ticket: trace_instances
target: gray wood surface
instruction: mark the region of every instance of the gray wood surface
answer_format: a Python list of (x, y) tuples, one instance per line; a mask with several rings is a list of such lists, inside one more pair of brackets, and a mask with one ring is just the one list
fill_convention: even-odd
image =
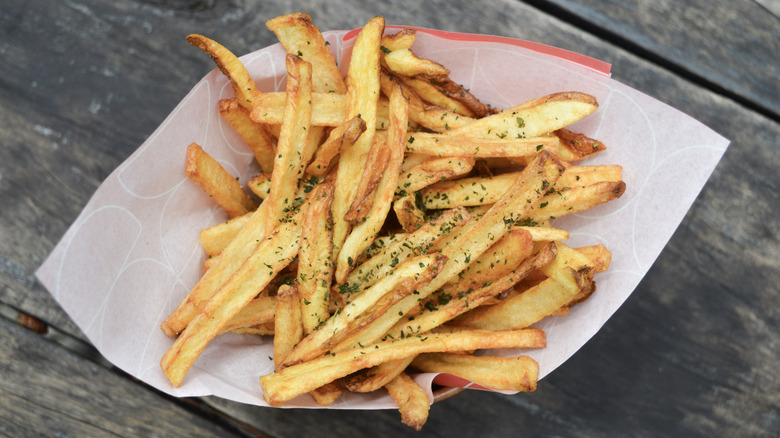
[(531, 3), (553, 14), (565, 16), (583, 27), (653, 59), (689, 79), (722, 94), (727, 95), (778, 120), (780, 116), (780, 87), (777, 82), (780, 75), (780, 18), (766, 8), (774, 6), (746, 0), (738, 2), (703, 0), (676, 1), (672, 0), (576, 0), (532, 0)]
[[(780, 372), (775, 364), (780, 351), (780, 293), (779, 158), (775, 152), (780, 131), (777, 121), (743, 104), (742, 98), (776, 105), (777, 94), (732, 88), (737, 78), (725, 76), (742, 67), (768, 63), (763, 51), (713, 52), (722, 63), (706, 80), (731, 91), (724, 95), (657, 60), (668, 59), (693, 71), (704, 40), (712, 36), (711, 25), (691, 26), (684, 16), (657, 23), (666, 39), (634, 51), (622, 41), (610, 42), (608, 32), (583, 31), (579, 21), (516, 1), (400, 1), (372, 4), (345, 1), (237, 2), (194, 1), (72, 0), (68, 2), (7, 0), (0, 15), (0, 258), (0, 303), (33, 315), (77, 340), (85, 337), (32, 275), (104, 178), (143, 142), (196, 82), (213, 67), (209, 59), (182, 39), (190, 32), (206, 33), (241, 54), (276, 42), (263, 24), (267, 18), (295, 10), (308, 11), (322, 29), (354, 29), (374, 15), (384, 15), (389, 23), (516, 37), (566, 48), (613, 63), (613, 77), (690, 114), (733, 141), (729, 149), (671, 242), (634, 294), (591, 342), (541, 384), (536, 393), (507, 396), (468, 391), (433, 406), (422, 436), (608, 436), (631, 434), (642, 436), (772, 436), (780, 427)], [(62, 421), (64, 434), (138, 436), (113, 418), (140, 414), (141, 423), (165, 436), (192, 433), (199, 435), (236, 432), (223, 424), (243, 424), (245, 433), (275, 436), (376, 436), (413, 434), (401, 425), (396, 411), (332, 412), (256, 408), (211, 398), (196, 400), (187, 409), (108, 368), (2, 320), (0, 364), (3, 378), (0, 407), (0, 432), (10, 436), (56, 435), (49, 419)], [(628, 35), (647, 35), (647, 16), (624, 8), (615, 14), (571, 9), (575, 17)], [(695, 14), (714, 18), (755, 16), (754, 2), (695, 2)], [(758, 18), (745, 38), (777, 32), (777, 23)], [(121, 388), (124, 397), (120, 402), (100, 403), (113, 388)], [(191, 424), (176, 418), (182, 412), (195, 421)], [(734, 35), (734, 48), (743, 42)]]
[(78, 436), (100, 437), (121, 436), (157, 437), (172, 436), (228, 437), (241, 435), (232, 430), (234, 425), (223, 426), (183, 407), (184, 403), (176, 403), (121, 374), (74, 355), (27, 329), (0, 317), (0, 368), (3, 377), (0, 381), (0, 435), (9, 437)]

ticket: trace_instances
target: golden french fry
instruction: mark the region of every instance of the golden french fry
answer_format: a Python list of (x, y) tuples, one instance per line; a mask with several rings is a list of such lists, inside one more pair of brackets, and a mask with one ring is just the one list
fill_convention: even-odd
[(408, 237), (406, 233), (396, 233), (385, 236), (378, 236), (372, 243), (360, 256), (356, 264), (359, 266), (378, 254), (383, 252), (388, 247)]
[(303, 13), (293, 13), (269, 19), (266, 23), (266, 27), (274, 33), (288, 53), (295, 54), (312, 64), (312, 81), (314, 91), (326, 93), (335, 93), (342, 94), (346, 93), (346, 87), (335, 61), (319, 29), (313, 24), (310, 15)]
[[(467, 157), (448, 157), (446, 158), (433, 158), (407, 169), (402, 168), (402, 172), (399, 178), (396, 190), (396, 196), (406, 196), (430, 185), (435, 183), (466, 174), (474, 167), (475, 160)], [(406, 159), (403, 165), (406, 166)]]
[[(361, 223), (365, 219), (372, 207), (377, 187), (384, 174), (390, 159), (391, 153), (390, 147), (383, 141), (378, 141), (376, 136), (374, 143), (369, 151), (362, 174), (359, 179), (356, 192), (351, 206), (344, 216), (344, 220), (354, 225)], [(381, 218), (383, 223), (385, 218)]]
[(453, 333), (432, 333), (398, 340), (382, 342), (361, 348), (325, 356), (285, 368), (280, 371), (260, 377), (264, 398), (271, 406), (277, 406), (282, 403), (353, 372), (388, 361), (428, 352), (467, 351), (479, 349), (506, 348), (542, 348), (546, 345), (543, 331), (532, 329), (516, 331), (496, 331), (466, 330)]
[[(312, 92), (312, 126), (337, 127), (344, 123), (347, 118), (348, 95), (332, 93)], [(250, 116), (253, 121), (267, 125), (271, 134), (278, 138), (278, 133), (274, 135), (275, 131), (280, 125), (284, 117), (284, 107), (286, 99), (286, 92), (268, 92), (261, 95), (256, 99), (254, 108)], [(385, 130), (389, 124), (388, 118), (388, 101), (380, 96), (376, 105), (376, 128)], [(348, 118), (353, 118), (361, 113), (356, 113)]]
[(251, 120), (250, 116), (250, 111), (241, 106), (237, 98), (219, 100), (219, 112), (224, 119), (228, 121), (231, 125), (239, 134), (253, 152), (257, 161), (263, 170), (269, 171), (273, 169), (276, 145), (274, 140), (264, 126)]
[(316, 151), (313, 160), (306, 169), (308, 174), (320, 177), (326, 175), (334, 158), (343, 150), (347, 149), (352, 146), (355, 142), (366, 129), (366, 124), (358, 115), (348, 120), (331, 131), (326, 141), (322, 143)]
[(556, 136), (537, 136), (524, 138), (506, 137), (471, 137), (464, 135), (428, 133), (412, 133), (407, 136), (405, 145), (407, 153), (417, 153), (430, 155), (438, 157), (464, 157), (485, 158), (492, 157), (529, 158), (534, 156), (543, 149), (557, 151), (560, 142)]
[[(383, 17), (375, 17), (367, 22), (358, 35), (352, 52), (347, 77), (348, 89), (347, 112), (342, 121), (348, 120), (359, 115), (366, 122), (366, 130), (351, 147), (341, 152), (336, 182), (332, 211), (334, 222), (334, 257), (338, 258), (351, 226), (343, 217), (352, 204), (357, 188), (354, 177), (362, 172), (367, 154), (372, 144), (376, 128), (377, 103), (379, 99), (379, 47), (385, 23)], [(357, 258), (357, 253), (351, 256), (353, 260)]]
[(204, 36), (195, 34), (187, 35), (187, 41), (192, 45), (199, 48), (212, 57), (212, 58), (219, 69), (229, 80), (239, 103), (247, 110), (251, 111), (256, 100), (261, 95), (256, 85), (249, 75), (245, 67), (237, 57), (230, 51), (220, 44)]
[(409, 77), (420, 75), (431, 77), (440, 76), (448, 76), (450, 73), (449, 69), (434, 61), (417, 57), (409, 48), (402, 48), (385, 53), (384, 59), (388, 67), (396, 74)]
[(293, 349), (296, 344), (303, 338), (304, 331), (301, 319), (302, 312), (300, 298), (296, 287), (289, 285), (282, 285), (279, 289), (275, 301), (274, 331), (273, 346), (273, 357), (276, 370), (279, 370), (284, 360)]
[(333, 265), (330, 261), (332, 256), (332, 220), (330, 214), (334, 188), (332, 181), (325, 181), (314, 188), (311, 193), (312, 200), (307, 209), (303, 212), (301, 245), (299, 257), (297, 282), (302, 304), (302, 316), (304, 331), (307, 335), (331, 316), (328, 311), (329, 301), (329, 292), (331, 284)]
[[(336, 267), (335, 278), (338, 283), (343, 283), (361, 252), (371, 244), (384, 223), (392, 203), (404, 155), (403, 148), (403, 143), (407, 127), (407, 103), (398, 87), (390, 94), (390, 127), (387, 134), (387, 147), (390, 153), (385, 170), (380, 180), (370, 209), (365, 220), (356, 226), (344, 241), (336, 257)], [(341, 177), (342, 169), (340, 161), (338, 176)], [(334, 249), (336, 245), (336, 234), (334, 228)], [(342, 216), (342, 221), (346, 223), (346, 217)], [(335, 187), (338, 191), (338, 179)], [(350, 150), (356, 149), (357, 143)], [(342, 161), (346, 158), (342, 155)]]
[(268, 172), (262, 172), (247, 182), (247, 187), (257, 196), (262, 199), (266, 199), (270, 194), (272, 174)]
[(342, 383), (352, 392), (373, 392), (383, 387), (404, 371), (411, 363), (415, 356), (411, 356), (401, 359), (388, 361), (371, 368), (365, 369), (350, 375), (342, 379)]
[(386, 73), (382, 72), (380, 75), (380, 85), (383, 93), (388, 97), (392, 91), (394, 84), (399, 84), (409, 106), (409, 120), (433, 131), (440, 132), (444, 132), (471, 124), (475, 119), (460, 115), (444, 108), (428, 105), (411, 89)]
[(396, 33), (384, 36), (381, 40), (381, 51), (386, 52), (403, 49), (410, 49), (416, 38), (416, 31), (413, 29), (404, 29)]
[(206, 254), (213, 257), (220, 254), (240, 231), (251, 219), (251, 212), (227, 221), (207, 228), (200, 231), (200, 240)]
[(286, 358), (283, 365), (288, 366), (317, 357), (328, 351), (335, 352), (334, 348), (344, 337), (352, 334), (370, 320), (364, 316), (367, 312), (375, 317), (381, 315), (380, 311), (368, 312), (375, 306), (381, 308), (386, 306), (377, 305), (384, 297), (389, 297), (387, 304), (391, 305), (412, 292), (417, 287), (427, 283), (438, 274), (440, 268), (446, 259), (437, 255), (424, 255), (406, 261), (395, 270), (392, 275), (385, 277), (374, 285), (358, 295), (350, 298), (342, 311), (335, 314), (322, 325), (298, 343), (294, 350)]
[(428, 79), (422, 76), (415, 77), (400, 77), (401, 81), (416, 93), (423, 100), (429, 103), (456, 113), (463, 116), (473, 117), (474, 113), (468, 107), (458, 100), (452, 98), (445, 94)]
[(222, 327), (220, 333), (224, 333), (230, 331), (235, 332), (235, 330), (253, 327), (274, 322), (274, 318), (276, 303), (276, 298), (271, 296), (258, 296), (245, 305), (231, 320)]
[(417, 356), (412, 363), (413, 367), (423, 372), (440, 373), (448, 373), (463, 378), (487, 388), (498, 390), (508, 390), (526, 392), (536, 391), (538, 376), (538, 363), (534, 360), (527, 356), (521, 356), (508, 358), (450, 353), (427, 353)]
[[(273, 279), (276, 274), (289, 264), (298, 252), (300, 228), (296, 217), (279, 225), (268, 238), (262, 240), (247, 261), (235, 273), (204, 305), (202, 309), (190, 322), (163, 357), (160, 364), (164, 372), (174, 386), (179, 386), (189, 369), (208, 344), (237, 313), (258, 294), (261, 289)], [(212, 272), (213, 268), (206, 273)]]
[(424, 210), (419, 207), (415, 195), (407, 195), (396, 200), (393, 205), (393, 209), (400, 224), (407, 233), (413, 232), (425, 223), (427, 218)]
[(343, 392), (338, 381), (334, 381), (326, 384), (309, 392), (309, 393), (320, 406), (329, 406), (341, 396)]
[[(464, 178), (456, 181), (444, 181), (428, 187), (420, 191), (422, 202), (427, 209), (435, 209), (452, 208), (456, 206), (476, 206), (494, 203), (507, 191), (520, 172), (511, 172), (487, 177)], [(573, 195), (569, 192), (574, 189), (581, 190), (590, 185), (603, 182), (612, 182), (617, 183), (621, 181), (621, 166), (573, 166), (566, 169), (554, 186), (549, 186), (545, 191), (545, 198), (540, 203), (565, 203)]]
[(433, 85), (438, 88), (440, 92), (465, 106), (474, 116), (479, 118), (484, 117), (489, 114), (497, 112), (488, 105), (486, 105), (480, 101), (463, 86), (454, 82), (449, 76), (445, 77), (438, 77), (430, 78)]
[(466, 126), (449, 130), (447, 134), (473, 137), (517, 139), (540, 136), (557, 130), (577, 121), (597, 110), (598, 104), (594, 97), (583, 93), (575, 92), (563, 92), (553, 94), (527, 102), (475, 121)]
[(268, 204), (267, 226), (271, 228), (297, 206), (295, 200), (298, 189), (299, 183), (303, 178), (305, 148), (311, 127), (311, 64), (293, 55), (288, 54), (286, 60), (288, 73), (287, 92), (288, 98), (285, 107), (285, 116), (277, 146), (277, 154), (272, 175), (271, 187), (268, 196), (262, 204)]
[(401, 373), (396, 377), (385, 385), (386, 388), (399, 407), (403, 423), (418, 431), (420, 431), (427, 420), (430, 404), (427, 393), (410, 377), (406, 373)]
[(234, 218), (255, 210), (257, 206), (241, 187), (236, 178), (232, 176), (214, 159), (209, 155), (196, 143), (191, 143), (187, 150), (186, 173), (188, 178), (195, 182), (212, 198), (221, 206), (230, 217)]

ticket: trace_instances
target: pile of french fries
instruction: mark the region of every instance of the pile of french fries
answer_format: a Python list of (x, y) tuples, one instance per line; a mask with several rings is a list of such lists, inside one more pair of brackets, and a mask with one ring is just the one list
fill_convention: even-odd
[(160, 362), (164, 373), (176, 387), (211, 340), (226, 332), (273, 336), (275, 372), (260, 377), (264, 399), (274, 406), (308, 393), (321, 405), (331, 405), (344, 391), (365, 392), (386, 389), (398, 403), (404, 423), (419, 430), (426, 421), (431, 400), (409, 374), (420, 372), (451, 373), (491, 389), (534, 391), (539, 365), (527, 356), (507, 358), (475, 354), (478, 350), (545, 347), (545, 333), (528, 327), (548, 315), (561, 315), (595, 291), (594, 275), (607, 269), (611, 255), (603, 245), (572, 249), (564, 243), (569, 233), (551, 226), (553, 219), (618, 198), (625, 190), (620, 166), (584, 166), (573, 164), (604, 149), (603, 143), (564, 128), (598, 109), (594, 97), (578, 92), (555, 93), (502, 111), (486, 105), (450, 78), (448, 68), (413, 53), (414, 29), (386, 35), (383, 17), (370, 19), (356, 38), (346, 77), (342, 77), (326, 42), (307, 14), (298, 13), (273, 18), (266, 23), (286, 50), (287, 83), (284, 92), (260, 92), (240, 60), (217, 42), (196, 34), (186, 39), (210, 55), (231, 83), (235, 97), (221, 101), (218, 110), (250, 146), (263, 172), (248, 183), (249, 193), (196, 143), (188, 146), (186, 172), (232, 219), (201, 231), (200, 238), (208, 256), (203, 277), (162, 324), (162, 330), (175, 340)]

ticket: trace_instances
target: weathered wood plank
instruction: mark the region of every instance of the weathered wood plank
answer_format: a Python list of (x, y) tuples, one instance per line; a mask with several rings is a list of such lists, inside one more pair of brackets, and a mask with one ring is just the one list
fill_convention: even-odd
[(780, 115), (780, 90), (777, 79), (780, 75), (780, 64), (777, 59), (780, 48), (780, 21), (756, 1), (724, 1), (697, 0), (681, 2), (672, 0), (654, 1), (633, 0), (629, 1), (615, 0), (528, 0), (527, 2), (555, 14), (560, 14), (599, 33), (611, 40), (617, 40), (641, 50), (674, 68), (678, 72), (698, 78), (701, 83), (745, 101), (777, 119)]
[[(275, 42), (262, 23), (269, 17), (295, 10), (309, 11), (322, 29), (357, 27), (373, 15), (382, 14), (392, 23), (524, 38), (570, 49), (613, 63), (613, 77), (689, 113), (733, 140), (732, 146), (664, 254), (629, 301), (582, 351), (541, 383), (537, 393), (507, 397), (475, 392), (463, 393), (434, 406), (423, 436), (504, 436), (521, 431), (533, 435), (593, 436), (635, 433), (650, 435), (768, 435), (780, 426), (780, 377), (774, 364), (778, 353), (778, 259), (778, 209), (778, 156), (773, 152), (780, 130), (774, 122), (523, 3), (506, 0), (489, 4), (466, 1), (400, 2), (388, 4), (294, 1), (239, 4), (180, 0), (160, 7), (154, 2), (83, 0), (44, 3), (8, 0), (0, 19), (0, 49), (6, 62), (0, 64), (0, 296), (1, 301), (39, 317), (73, 335), (82, 335), (31, 275), (69, 225), (102, 179), (143, 141), (201, 76), (212, 68), (210, 60), (183, 40), (185, 34), (195, 31), (210, 35), (240, 54)], [(207, 398), (214, 407), (275, 436), (327, 435), (362, 436), (378, 430), (395, 434), (412, 433), (401, 426), (396, 412), (335, 412), (261, 409)], [(72, 378), (87, 379), (93, 375), (78, 366), (78, 359), (64, 353), (51, 367)], [(91, 410), (92, 402), (73, 399), (73, 410)], [(701, 13), (726, 13), (702, 4)], [(133, 394), (127, 404), (146, 399)], [(27, 365), (13, 359), (8, 367)], [(51, 395), (66, 391), (46, 387)], [(112, 413), (98, 410), (94, 418)]]
[(173, 403), (167, 398), (112, 371), (75, 356), (31, 331), (0, 317), (0, 368), (3, 377), (0, 381), (0, 435), (18, 437), (61, 436), (146, 436), (209, 436), (220, 437), (240, 435)]

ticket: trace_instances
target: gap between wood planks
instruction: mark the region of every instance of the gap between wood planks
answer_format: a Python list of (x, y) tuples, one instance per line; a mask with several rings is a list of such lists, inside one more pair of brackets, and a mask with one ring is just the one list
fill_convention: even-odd
[(16, 323), (36, 333), (46, 341), (51, 342), (63, 348), (72, 354), (96, 364), (109, 371), (143, 386), (169, 401), (238, 435), (259, 438), (271, 438), (270, 436), (252, 426), (231, 417), (211, 407), (197, 398), (178, 398), (164, 393), (127, 374), (112, 364), (100, 354), (96, 348), (90, 344), (61, 331), (30, 315), (22, 312), (4, 303), (0, 303), (0, 317)]
[(606, 28), (601, 27), (559, 6), (544, 0), (518, 0), (525, 3), (578, 28), (648, 61), (686, 80), (696, 84), (714, 93), (729, 99), (776, 122), (780, 122), (780, 114), (776, 113), (761, 103), (752, 100), (728, 89), (672, 61), (637, 44)]

